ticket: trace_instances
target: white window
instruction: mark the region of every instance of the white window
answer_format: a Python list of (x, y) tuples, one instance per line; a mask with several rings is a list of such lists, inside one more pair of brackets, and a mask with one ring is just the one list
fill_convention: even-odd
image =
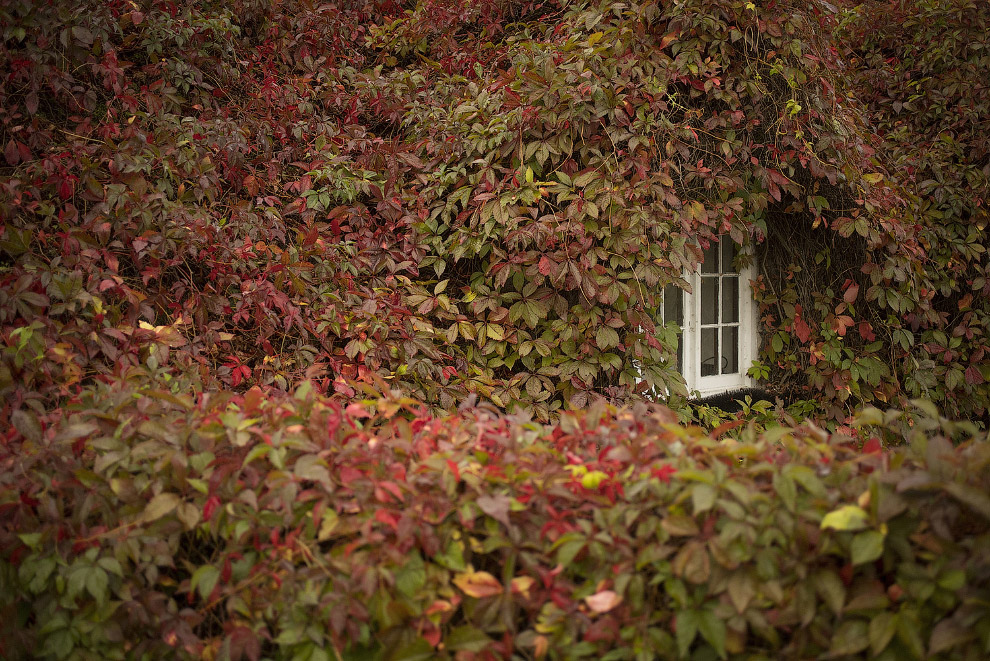
[(736, 269), (737, 246), (727, 237), (720, 241), (713, 241), (705, 252), (699, 271), (685, 275), (693, 293), (688, 293), (672, 285), (664, 289), (663, 321), (673, 321), (682, 329), (677, 354), (677, 367), (685, 381), (689, 392), (697, 392), (701, 397), (754, 385), (745, 372), (756, 357), (757, 343), (757, 310), (752, 298), (750, 281), (756, 276), (753, 265)]

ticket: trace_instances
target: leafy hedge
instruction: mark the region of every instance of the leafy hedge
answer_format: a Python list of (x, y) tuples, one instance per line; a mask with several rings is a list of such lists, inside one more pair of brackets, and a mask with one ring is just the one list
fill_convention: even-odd
[[(266, 396), (256, 389), (196, 396), (122, 382), (96, 389), (72, 411), (0, 456), (0, 655), (5, 658), (82, 659), (232, 658), (318, 659), (537, 658), (570, 659), (786, 658), (983, 659), (990, 650), (990, 444), (971, 426), (953, 424), (918, 409), (909, 416), (868, 410), (851, 437), (812, 426), (702, 430), (680, 426), (668, 409), (594, 407), (547, 427), (477, 406), (437, 419), (415, 401), (388, 392), (342, 406), (303, 385), (292, 395)], [(869, 430), (879, 425), (906, 443), (887, 452)]]

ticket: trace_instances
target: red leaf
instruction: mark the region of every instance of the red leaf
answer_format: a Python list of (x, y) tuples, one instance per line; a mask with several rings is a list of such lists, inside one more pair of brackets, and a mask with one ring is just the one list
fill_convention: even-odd
[(378, 486), (390, 493), (400, 502), (403, 502), (403, 495), (399, 486), (395, 483), (391, 481), (382, 481)]
[(546, 256), (542, 256), (539, 261), (538, 269), (541, 274), (545, 276), (549, 276), (552, 271), (552, 262)]
[(203, 517), (205, 521), (209, 521), (215, 512), (221, 505), (221, 501), (219, 497), (213, 494), (212, 496), (208, 497), (203, 509)]
[(374, 519), (391, 527), (397, 530), (398, 528), (398, 517), (393, 513), (384, 509), (377, 509), (374, 515)]
[(666, 464), (658, 468), (652, 469), (652, 475), (665, 483), (669, 483), (672, 475), (676, 473), (677, 469), (668, 464)]
[(866, 321), (861, 321), (858, 326), (858, 330), (860, 335), (865, 341), (869, 342), (873, 342), (876, 338), (870, 323)]
[(879, 454), (882, 450), (882, 446), (880, 440), (876, 437), (872, 437), (866, 441), (863, 446), (863, 452), (866, 454)]
[(811, 334), (811, 329), (805, 321), (801, 317), (796, 317), (794, 324), (796, 334), (801, 343), (805, 344), (809, 341)]
[(19, 153), (15, 142), (12, 138), (7, 144), (4, 151), (4, 155), (9, 165), (14, 166), (19, 162)]
[(860, 287), (857, 283), (852, 283), (846, 290), (844, 294), (843, 299), (846, 303), (851, 304), (856, 300)]
[(965, 379), (968, 384), (973, 385), (979, 385), (983, 383), (984, 379), (980, 371), (976, 367), (971, 365), (965, 370)]
[(449, 458), (446, 462), (448, 467), (454, 475), (456, 481), (460, 481), (460, 474), (458, 465)]

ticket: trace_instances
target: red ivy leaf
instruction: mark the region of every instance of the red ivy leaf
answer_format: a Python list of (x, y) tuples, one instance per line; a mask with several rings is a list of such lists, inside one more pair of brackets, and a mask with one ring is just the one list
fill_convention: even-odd
[(7, 144), (4, 151), (4, 155), (6, 160), (9, 165), (14, 166), (19, 162), (20, 158), (16, 143), (12, 138)]
[(209, 521), (221, 504), (220, 497), (213, 495), (208, 497), (203, 509), (203, 517), (204, 521)]
[(965, 370), (965, 380), (970, 385), (979, 385), (983, 383), (984, 379), (980, 371), (976, 367), (971, 365)]
[(863, 446), (863, 452), (866, 454), (878, 454), (881, 452), (882, 448), (880, 440), (876, 437), (872, 437), (866, 441)]
[(795, 333), (802, 344), (806, 344), (809, 340), (811, 335), (811, 329), (807, 323), (800, 317), (796, 317), (794, 325), (795, 327)]
[(846, 290), (843, 297), (844, 301), (849, 304), (853, 303), (856, 299), (860, 288), (858, 284), (852, 283)]
[(384, 509), (377, 509), (374, 515), (374, 519), (391, 527), (397, 530), (398, 528), (398, 517), (393, 513)]
[(550, 260), (546, 256), (542, 256), (539, 261), (538, 269), (541, 274), (545, 276), (549, 276), (552, 271), (552, 264)]

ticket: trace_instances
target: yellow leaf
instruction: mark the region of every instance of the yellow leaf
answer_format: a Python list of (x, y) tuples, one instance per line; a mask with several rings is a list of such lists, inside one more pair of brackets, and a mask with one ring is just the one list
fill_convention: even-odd
[(515, 594), (521, 594), (523, 597), (528, 599), (530, 596), (530, 590), (535, 582), (534, 578), (527, 576), (521, 576), (511, 579), (511, 592)]
[(476, 572), (472, 571), (458, 574), (454, 577), (453, 581), (456, 586), (468, 596), (476, 598), (482, 598), (499, 595), (503, 592), (502, 585), (494, 576), (487, 572)]
[(600, 483), (608, 477), (607, 474), (601, 471), (591, 471), (584, 475), (581, 480), (582, 486), (587, 489), (594, 489), (598, 487)]
[(844, 531), (855, 530), (860, 530), (868, 527), (868, 517), (866, 512), (860, 507), (853, 505), (846, 505), (831, 512), (824, 517), (820, 525), (821, 529), (831, 528)]
[(863, 175), (863, 179), (869, 183), (874, 184), (880, 183), (884, 178), (881, 173), (869, 173)]

